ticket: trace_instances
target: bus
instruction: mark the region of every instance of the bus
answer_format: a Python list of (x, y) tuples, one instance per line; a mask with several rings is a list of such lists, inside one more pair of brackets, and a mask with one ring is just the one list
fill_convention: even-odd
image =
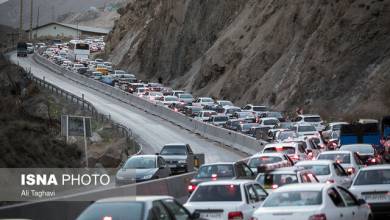
[(82, 60), (87, 60), (89, 57), (90, 53), (89, 44), (81, 42), (71, 42), (69, 43), (68, 54), (68, 59), (72, 61), (78, 62)]

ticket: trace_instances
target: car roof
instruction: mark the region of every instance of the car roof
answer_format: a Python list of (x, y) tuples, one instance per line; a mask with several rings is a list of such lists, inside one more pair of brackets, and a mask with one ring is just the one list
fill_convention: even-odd
[(313, 164), (318, 165), (329, 165), (334, 163), (334, 161), (330, 160), (302, 160), (304, 161), (299, 161), (294, 165), (315, 165)]
[(345, 147), (369, 147), (373, 148), (371, 144), (367, 144), (361, 143), (363, 144), (353, 144), (341, 145), (340, 148)]
[(342, 124), (350, 124), (346, 122), (332, 122), (328, 124), (330, 125), (330, 126)]
[(234, 184), (234, 185), (238, 184), (255, 183), (255, 181), (251, 180), (240, 180), (234, 179), (236, 180), (225, 180), (211, 181), (203, 182), (198, 185), (202, 185), (203, 186), (208, 185), (206, 186), (211, 185), (225, 185)]
[(349, 151), (345, 151), (338, 150), (334, 151), (326, 151), (319, 153), (322, 154), (350, 154), (353, 152)]
[(266, 173), (279, 174), (296, 174), (298, 172), (311, 172), (310, 170), (301, 168), (302, 167), (281, 167), (283, 168), (279, 168), (272, 170), (271, 170)]
[(280, 145), (285, 146), (294, 146), (298, 143), (294, 142), (282, 142), (278, 143), (274, 143), (265, 145), (264, 149), (265, 148), (271, 147), (282, 146)]
[(362, 171), (373, 170), (386, 169), (390, 169), (390, 164), (383, 164), (379, 165), (374, 165), (366, 167), (361, 168), (360, 170)]
[(163, 145), (166, 146), (178, 146), (178, 145), (182, 146), (186, 146), (188, 144), (182, 143), (170, 143), (168, 144)]
[(260, 120), (280, 120), (278, 118), (274, 117), (262, 117), (264, 118), (260, 118)]
[(305, 184), (303, 188), (301, 183), (300, 185), (299, 183), (297, 184), (291, 184), (285, 185), (281, 187), (276, 189), (274, 192), (279, 192), (298, 191), (321, 191), (326, 187), (334, 186), (334, 184), (322, 183), (317, 183)]
[(147, 155), (141, 154), (143, 155), (134, 155), (128, 158), (131, 158), (138, 157), (143, 158), (155, 158), (158, 156), (153, 154)]
[(316, 114), (302, 114), (297, 116), (304, 117), (320, 117), (320, 115)]
[(203, 164), (202, 167), (204, 166), (219, 165), (233, 165), (239, 162), (239, 161), (235, 162), (218, 162)]
[(107, 198), (96, 201), (96, 203), (113, 202), (124, 202), (141, 201), (143, 202), (152, 201), (164, 199), (173, 199), (173, 197), (169, 196), (126, 196), (124, 197), (117, 197)]
[(252, 157), (267, 156), (275, 156), (284, 157), (285, 154), (281, 153), (257, 153), (253, 155), (252, 154), (251, 159)]

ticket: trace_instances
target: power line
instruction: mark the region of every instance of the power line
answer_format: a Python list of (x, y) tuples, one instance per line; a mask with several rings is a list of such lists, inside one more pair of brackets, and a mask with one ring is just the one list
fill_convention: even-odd
[(19, 20), (20, 18), (19, 25), (19, 39), (23, 38), (22, 37), (23, 29), (23, 0), (20, 0), (20, 16)]

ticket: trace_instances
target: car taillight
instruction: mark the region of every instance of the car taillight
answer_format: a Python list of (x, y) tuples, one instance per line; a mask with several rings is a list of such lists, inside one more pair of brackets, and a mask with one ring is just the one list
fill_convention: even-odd
[(309, 217), (309, 220), (326, 220), (327, 219), (325, 214), (315, 214), (317, 215), (313, 215)]
[(191, 184), (189, 185), (188, 186), (188, 192), (192, 193), (196, 188), (196, 185), (192, 184)]
[(294, 155), (293, 154), (292, 159), (297, 160), (299, 160), (299, 155)]
[(376, 163), (376, 159), (374, 158), (372, 158), (371, 161), (371, 163)]
[(347, 172), (350, 174), (354, 174), (355, 172), (355, 168), (351, 167), (347, 169)]
[(212, 174), (211, 177), (212, 181), (218, 180), (217, 179), (217, 174)]
[(330, 179), (325, 182), (329, 184), (331, 183), (335, 183), (335, 181), (336, 180)]
[(105, 216), (105, 218), (104, 216), (102, 220), (112, 220), (112, 217), (110, 216)]
[(243, 218), (243, 213), (239, 211), (237, 212), (229, 212), (228, 215), (228, 220), (242, 220)]
[(274, 184), (270, 187), (273, 189), (277, 189), (278, 187), (278, 185), (276, 184)]

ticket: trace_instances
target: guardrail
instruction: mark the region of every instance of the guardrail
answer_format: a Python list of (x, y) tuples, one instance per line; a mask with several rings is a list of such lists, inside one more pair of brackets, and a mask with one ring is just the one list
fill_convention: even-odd
[(183, 114), (173, 111), (168, 108), (158, 104), (150, 102), (137, 96), (133, 95), (118, 88), (110, 86), (101, 82), (92, 79), (80, 74), (75, 73), (59, 66), (47, 59), (35, 53), (32, 58), (38, 63), (48, 68), (54, 72), (63, 76), (73, 81), (95, 90), (101, 92), (118, 100), (136, 107), (173, 123), (186, 129), (202, 136), (218, 142), (250, 155), (261, 151), (267, 142), (253, 138), (243, 134), (219, 127), (188, 117)]
[(38, 220), (74, 220), (85, 208), (91, 204), (91, 201), (95, 201), (102, 198), (124, 196), (161, 195), (169, 195), (174, 197), (180, 201), (185, 201), (188, 197), (187, 187), (195, 172), (185, 174), (141, 183), (117, 187), (110, 189), (105, 189), (93, 192), (88, 192), (82, 193), (68, 197), (60, 197), (56, 199), (36, 202), (23, 203), (4, 207), (0, 207), (0, 218), (9, 218), (13, 219), (18, 218)]
[[(115, 129), (123, 136), (121, 137), (126, 137), (126, 143), (131, 143), (130, 146), (137, 146), (134, 141), (133, 135), (131, 129), (130, 129), (123, 125), (112, 121), (110, 115), (100, 114), (93, 105), (93, 104), (88, 101), (84, 99), (84, 96), (80, 97), (74, 94), (64, 90), (59, 87), (52, 84), (46, 81), (45, 82), (45, 78), (41, 79), (31, 74), (31, 71), (28, 71), (27, 78), (34, 82), (37, 85), (46, 89), (56, 95), (61, 96), (70, 101), (81, 106), (83, 110), (87, 110), (91, 112), (92, 118), (98, 121), (102, 122), (109, 121), (113, 129)], [(134, 154), (139, 154), (142, 149), (140, 148), (135, 150), (133, 149), (125, 148), (122, 153), (128, 156)]]

